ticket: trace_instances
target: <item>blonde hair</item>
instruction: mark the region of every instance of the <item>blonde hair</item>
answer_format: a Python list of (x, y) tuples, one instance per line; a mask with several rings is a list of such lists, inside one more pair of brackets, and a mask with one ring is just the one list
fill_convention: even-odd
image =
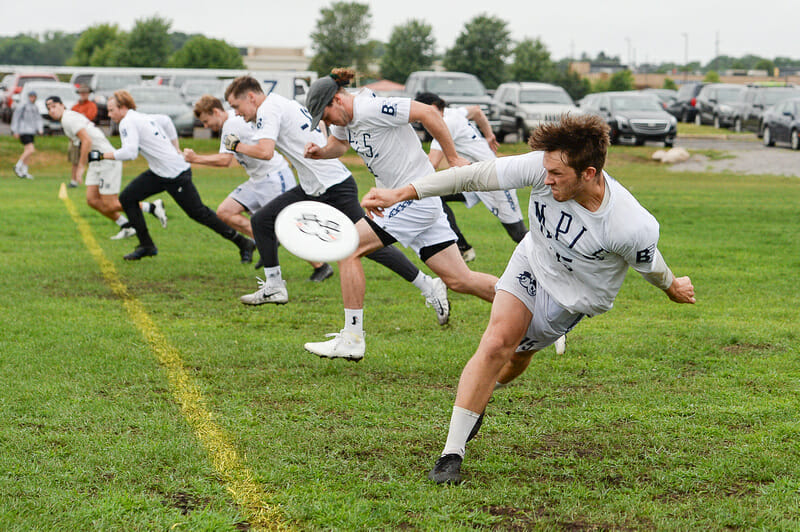
[(136, 110), (136, 106), (133, 96), (126, 90), (122, 89), (114, 92), (112, 97), (114, 98), (118, 105), (126, 108), (132, 110)]
[(205, 94), (194, 104), (194, 114), (198, 119), (202, 113), (209, 114), (209, 115), (213, 114), (214, 109), (218, 109), (224, 111), (223, 103), (217, 98), (211, 95)]

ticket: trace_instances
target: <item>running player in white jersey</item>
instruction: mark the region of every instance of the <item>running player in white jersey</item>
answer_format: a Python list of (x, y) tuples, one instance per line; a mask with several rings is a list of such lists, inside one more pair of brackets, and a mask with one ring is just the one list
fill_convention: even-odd
[[(205, 127), (220, 135), (220, 146), (217, 154), (199, 155), (189, 148), (183, 150), (184, 159), (189, 163), (225, 168), (229, 167), (236, 161), (244, 168), (250, 179), (238, 186), (218, 207), (217, 214), (225, 223), (253, 239), (250, 218), (244, 215), (245, 211), (251, 215), (279, 195), (296, 186), (294, 175), (287, 161), (278, 153), (270, 160), (258, 159), (234, 152), (225, 147), (224, 139), (230, 134), (237, 135), (244, 144), (254, 144), (253, 139), (254, 129), (232, 110), (226, 111), (218, 98), (210, 95), (203, 95), (194, 105), (194, 115), (202, 122)], [(316, 282), (321, 282), (333, 275), (333, 269), (327, 263), (311, 263), (314, 269), (309, 280)], [(255, 268), (264, 267), (260, 262)]]
[[(379, 98), (371, 91), (365, 88), (355, 96), (345, 90), (355, 73), (350, 69), (335, 69), (333, 74), (316, 80), (309, 89), (306, 100), (313, 118), (311, 128), (323, 120), (331, 127), (331, 134), (326, 144), (309, 142), (304, 155), (310, 159), (333, 159), (341, 156), (351, 147), (360, 155), (380, 186), (397, 187), (409, 183), (411, 179), (432, 173), (433, 169), (410, 122), (420, 121), (441, 145), (451, 165), (458, 166), (469, 163), (457, 155), (452, 140), (440, 115), (433, 108), (405, 98)], [(493, 301), (497, 278), (488, 274), (470, 271), (455, 245), (456, 237), (448, 224), (439, 198), (422, 199), (394, 204), (385, 217), (376, 222), (364, 217), (356, 223), (360, 241), (357, 251), (342, 263), (352, 262), (354, 266), (350, 271), (361, 273), (345, 282), (354, 288), (351, 301), (345, 301), (346, 309), (361, 309), (365, 290), (359, 257), (397, 242), (411, 248), (445, 283), (447, 287), (458, 292), (475, 295), (487, 301)], [(345, 329), (326, 342), (306, 343), (306, 349), (320, 356), (332, 358), (347, 357), (351, 351), (363, 350), (363, 331)]]
[[(111, 239), (117, 240), (133, 236), (137, 233), (123, 213), (118, 196), (121, 187), (122, 175), (122, 163), (118, 161), (96, 161), (88, 162), (88, 155), (91, 150), (106, 152), (114, 149), (102, 131), (98, 128), (81, 113), (66, 109), (60, 97), (52, 95), (45, 100), (50, 117), (61, 122), (64, 133), (70, 139), (71, 143), (80, 142), (80, 150), (77, 164), (73, 165), (72, 182), (81, 182), (84, 171), (87, 172), (85, 183), (87, 187), (86, 197), (88, 205), (117, 224), (120, 229)], [(165, 224), (167, 219), (162, 200), (157, 200), (152, 203), (143, 202), (141, 208), (151, 213)]]
[[(274, 229), (277, 214), (289, 204), (305, 200), (319, 201), (334, 206), (355, 222), (365, 217), (359, 202), (356, 182), (346, 167), (338, 160), (312, 160), (303, 157), (305, 146), (310, 143), (325, 145), (326, 138), (316, 125), (312, 126), (309, 111), (297, 102), (275, 94), (265, 95), (259, 81), (247, 75), (234, 80), (226, 90), (226, 99), (236, 113), (250, 123), (254, 130), (253, 144), (244, 143), (234, 134), (229, 134), (223, 139), (228, 149), (254, 158), (272, 160), (278, 148), (297, 170), (300, 186), (281, 194), (255, 213), (250, 222), (264, 267), (266, 278), (257, 292), (240, 297), (243, 303), (253, 305), (268, 303), (282, 304), (288, 302), (288, 293), (278, 261), (278, 244)], [(446, 287), (440, 279), (432, 279), (414, 266), (406, 256), (396, 248), (391, 246), (366, 256), (390, 269), (418, 288), (426, 300), (426, 304), (434, 308), (439, 324), (444, 325), (450, 316)], [(360, 275), (359, 286), (365, 285), (360, 261), (340, 261), (341, 285), (345, 309), (345, 328), (361, 328), (363, 316), (360, 300), (357, 307), (353, 303), (356, 293), (349, 280)], [(347, 359), (358, 360), (364, 357), (365, 345), (362, 341), (358, 348), (348, 352)]]
[(120, 194), (120, 202), (136, 232), (140, 243), (135, 250), (123, 258), (127, 260), (136, 260), (157, 254), (157, 249), (150, 236), (138, 201), (166, 190), (190, 218), (208, 227), (235, 244), (239, 250), (242, 263), (251, 260), (255, 243), (221, 221), (211, 209), (204, 205), (192, 180), (191, 168), (152, 116), (136, 112), (134, 98), (126, 90), (119, 90), (107, 101), (109, 117), (119, 124), (122, 147), (117, 150), (105, 152), (94, 151), (90, 153), (89, 160), (109, 159), (122, 161), (135, 159), (141, 151), (150, 168), (134, 179)]
[[(433, 106), (441, 113), (455, 144), (456, 152), (462, 157), (472, 162), (484, 161), (496, 158), (497, 142), (488, 120), (479, 106), (459, 107), (447, 107), (446, 102), (434, 93), (421, 93), (414, 100)], [(519, 243), (527, 232), (517, 195), (515, 190), (469, 192), (443, 197), (444, 208), (450, 224), (458, 238), (457, 244), (466, 262), (475, 260), (475, 252), (458, 227), (454, 214), (447, 204), (448, 201), (463, 201), (468, 209), (482, 202), (491, 213), (499, 219), (513, 241)], [(434, 168), (438, 168), (444, 156), (439, 144), (434, 138), (430, 147), (429, 158)], [(478, 126), (478, 132), (472, 122)]]
[(426, 176), (398, 190), (371, 190), (361, 203), (369, 213), (381, 215), (395, 202), (468, 190), (500, 190), (532, 186), (529, 213), (530, 232), (517, 247), (499, 282), (490, 320), (475, 354), (464, 368), (459, 383), (445, 448), (428, 477), (438, 483), (460, 483), (460, 469), (467, 441), (478, 432), (486, 405), (496, 386), (506, 384), (526, 370), (532, 355), (574, 327), (584, 317), (598, 315), (610, 309), (630, 266), (677, 303), (695, 303), (694, 288), (689, 277), (675, 278), (657, 248), (659, 224), (625, 188), (603, 171), (609, 139), (607, 124), (595, 115), (567, 116), (558, 123), (549, 123), (536, 128), (529, 141), (533, 153), (483, 162)]

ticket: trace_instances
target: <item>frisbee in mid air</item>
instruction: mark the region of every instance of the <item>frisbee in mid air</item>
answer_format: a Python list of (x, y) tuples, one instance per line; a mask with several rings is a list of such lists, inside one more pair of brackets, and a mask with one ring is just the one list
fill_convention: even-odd
[(328, 204), (312, 201), (301, 201), (287, 206), (278, 214), (275, 224), (275, 232), (280, 243), (292, 254), (305, 260), (317, 262), (335, 262), (350, 256), (357, 248), (359, 241), (358, 233), (352, 221), (342, 212)]

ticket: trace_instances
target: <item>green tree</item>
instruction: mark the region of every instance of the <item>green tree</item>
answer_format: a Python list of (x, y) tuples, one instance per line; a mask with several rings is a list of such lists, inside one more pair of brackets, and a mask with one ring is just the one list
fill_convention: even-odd
[(717, 72), (713, 70), (709, 70), (705, 75), (704, 77), (704, 81), (707, 82), (712, 83), (716, 83), (720, 81), (720, 77), (718, 73)]
[(772, 75), (773, 71), (775, 67), (775, 63), (773, 61), (766, 59), (762, 59), (755, 63), (753, 68), (757, 70), (763, 70), (767, 71), (769, 75)]
[(35, 64), (41, 64), (39, 61), (41, 44), (35, 36), (27, 34), (19, 34), (13, 37), (8, 37), (0, 39), (0, 64), (14, 64), (18, 65)]
[(488, 88), (493, 89), (506, 79), (505, 60), (509, 54), (511, 45), (510, 34), (505, 21), (495, 17), (484, 14), (477, 16), (466, 23), (464, 29), (457, 38), (453, 47), (446, 51), (443, 63), (447, 70), (471, 73), (480, 78)]
[(382, 77), (396, 82), (403, 83), (411, 72), (419, 70), (429, 70), (435, 58), (435, 40), (432, 34), (432, 27), (421, 20), (412, 19), (405, 23), (394, 27), (380, 64)]
[(230, 45), (223, 40), (211, 39), (201, 35), (197, 35), (186, 41), (182, 48), (173, 54), (169, 60), (169, 66), (179, 68), (207, 68), (230, 69), (239, 69), (246, 68), (238, 49)]
[(566, 69), (559, 69), (555, 72), (555, 76), (550, 81), (550, 82), (563, 87), (568, 93), (575, 102), (582, 98), (591, 91), (591, 85), (588, 79), (583, 78), (577, 73), (570, 70)]
[(632, 90), (634, 87), (634, 77), (630, 70), (625, 69), (614, 73), (609, 79), (608, 88), (609, 91), (623, 91)]
[(50, 65), (65, 65), (78, 39), (78, 34), (68, 34), (61, 31), (48, 31), (43, 36), (40, 48), (40, 56), (41, 64)]
[(67, 61), (67, 65), (78, 66), (105, 66), (107, 58), (111, 49), (117, 45), (120, 38), (120, 32), (116, 24), (112, 25), (108, 24), (100, 24), (91, 26), (82, 32), (74, 46), (72, 55)]
[(333, 68), (353, 66), (358, 70), (366, 69), (370, 48), (367, 41), (371, 24), (371, 17), (369, 5), (355, 2), (334, 2), (329, 8), (323, 8), (317, 21), (315, 31), (311, 33), (312, 49), (316, 52), (308, 67), (321, 75), (328, 75)]
[(555, 76), (555, 66), (550, 57), (550, 54), (545, 45), (538, 39), (533, 40), (529, 39), (525, 39), (516, 45), (512, 51), (514, 59), (508, 69), (508, 73), (511, 80), (516, 81), (543, 81), (552, 80)]
[(138, 19), (126, 39), (120, 39), (118, 45), (112, 53), (113, 59), (118, 66), (141, 67), (161, 67), (165, 66), (172, 51), (172, 45), (169, 34), (171, 22), (156, 15), (147, 19)]
[(678, 88), (674, 80), (668, 77), (665, 77), (662, 87), (664, 89), (677, 90)]

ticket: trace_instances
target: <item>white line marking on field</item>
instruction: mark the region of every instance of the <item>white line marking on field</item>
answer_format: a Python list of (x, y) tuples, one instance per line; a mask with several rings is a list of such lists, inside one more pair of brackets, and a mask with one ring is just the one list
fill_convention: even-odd
[(205, 407), (201, 391), (188, 374), (179, 353), (160, 332), (140, 302), (129, 292), (119, 276), (113, 263), (108, 260), (95, 238), (88, 223), (83, 219), (67, 194), (65, 184), (62, 183), (58, 194), (76, 225), (88, 250), (98, 265), (107, 284), (122, 301), (132, 321), (142, 334), (166, 371), (174, 396), (180, 407), (184, 416), (207, 451), (215, 468), (222, 478), (235, 503), (248, 513), (248, 521), (254, 530), (289, 530), (291, 526), (283, 522), (280, 511), (267, 503), (269, 497), (256, 482), (229, 438), (213, 420), (214, 416)]

